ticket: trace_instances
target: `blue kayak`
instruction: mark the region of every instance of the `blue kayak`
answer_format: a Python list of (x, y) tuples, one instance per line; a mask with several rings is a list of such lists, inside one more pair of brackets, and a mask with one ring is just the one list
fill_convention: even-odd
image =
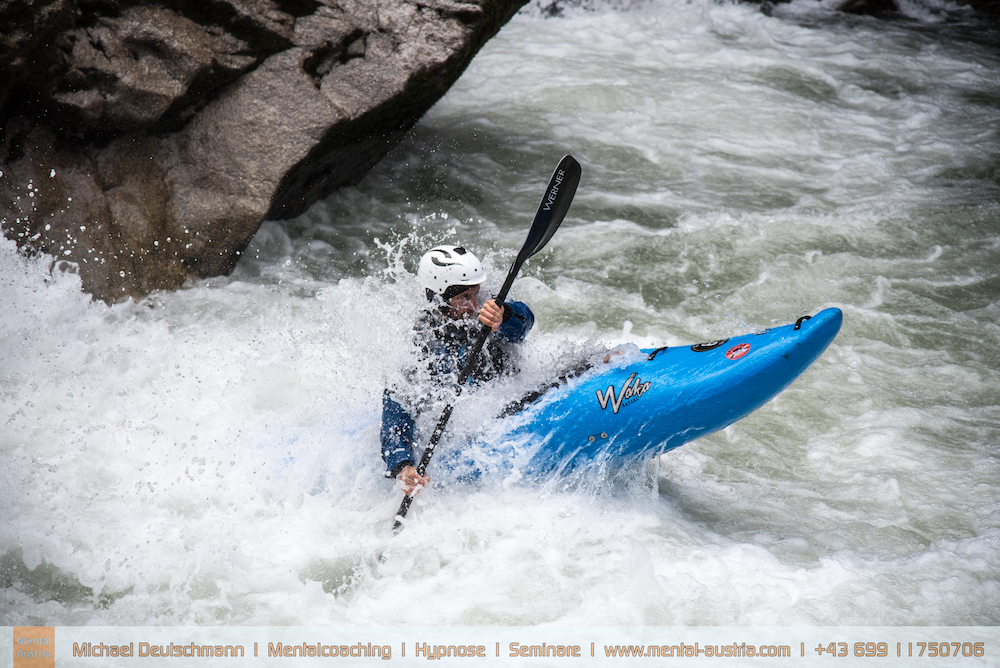
[(494, 469), (496, 465), (513, 466), (522, 474), (544, 475), (589, 466), (649, 458), (726, 427), (761, 407), (801, 375), (826, 349), (840, 330), (843, 316), (839, 309), (831, 308), (791, 324), (748, 335), (701, 344), (644, 350), (621, 363), (595, 363), (591, 368), (528, 397), (507, 413), (514, 413), (489, 430), (472, 446), (440, 463), (450, 468)]

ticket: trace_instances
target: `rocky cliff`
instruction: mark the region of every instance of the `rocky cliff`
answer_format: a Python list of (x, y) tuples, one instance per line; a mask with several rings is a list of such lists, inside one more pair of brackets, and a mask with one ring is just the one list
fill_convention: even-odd
[(86, 290), (108, 301), (181, 286), (189, 278), (229, 273), (263, 220), (293, 217), (338, 187), (357, 183), (449, 88), (483, 44), (507, 22), (526, 0), (19, 0), (0, 0), (0, 220), (5, 235), (23, 245), (77, 264)]

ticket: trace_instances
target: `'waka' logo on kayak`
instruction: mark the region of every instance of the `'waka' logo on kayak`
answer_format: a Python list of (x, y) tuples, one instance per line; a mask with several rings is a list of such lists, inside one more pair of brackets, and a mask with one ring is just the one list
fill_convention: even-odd
[(603, 411), (610, 405), (616, 415), (622, 405), (628, 405), (636, 400), (651, 387), (651, 383), (647, 382), (643, 383), (636, 373), (633, 373), (626, 381), (620, 392), (616, 392), (614, 385), (609, 385), (606, 391), (602, 393), (601, 389), (596, 391), (597, 398)]

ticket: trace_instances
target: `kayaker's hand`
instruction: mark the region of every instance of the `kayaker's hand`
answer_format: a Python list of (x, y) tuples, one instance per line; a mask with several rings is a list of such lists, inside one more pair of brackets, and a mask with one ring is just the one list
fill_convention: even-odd
[(405, 494), (412, 497), (424, 487), (430, 484), (430, 479), (428, 475), (421, 476), (417, 471), (416, 467), (412, 465), (406, 466), (397, 473), (396, 478), (400, 483)]
[(490, 326), (493, 332), (498, 331), (500, 325), (503, 321), (504, 310), (502, 306), (497, 306), (494, 300), (487, 300), (484, 304), (479, 313), (478, 318), (483, 325)]
[(624, 351), (621, 346), (611, 350), (607, 353), (603, 360), (605, 364), (609, 363), (613, 355), (617, 355), (620, 356), (624, 354)]
[[(615, 356), (628, 357), (634, 358), (637, 355), (641, 354), (641, 352), (635, 344), (628, 343), (626, 344), (622, 344), (607, 352), (603, 360), (604, 364), (610, 363)], [(616, 360), (616, 363), (620, 362), (622, 360)]]

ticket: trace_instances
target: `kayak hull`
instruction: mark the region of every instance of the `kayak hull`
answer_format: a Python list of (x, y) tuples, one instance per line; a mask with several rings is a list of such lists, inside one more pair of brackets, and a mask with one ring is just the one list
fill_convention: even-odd
[(791, 324), (756, 333), (705, 344), (645, 350), (621, 363), (596, 364), (591, 370), (551, 390), (485, 435), (465, 456), (474, 455), (476, 469), (493, 468), (500, 458), (523, 474), (548, 474), (592, 466), (649, 458), (726, 427), (761, 407), (801, 375), (827, 348), (840, 330), (843, 317), (840, 309), (830, 308)]

